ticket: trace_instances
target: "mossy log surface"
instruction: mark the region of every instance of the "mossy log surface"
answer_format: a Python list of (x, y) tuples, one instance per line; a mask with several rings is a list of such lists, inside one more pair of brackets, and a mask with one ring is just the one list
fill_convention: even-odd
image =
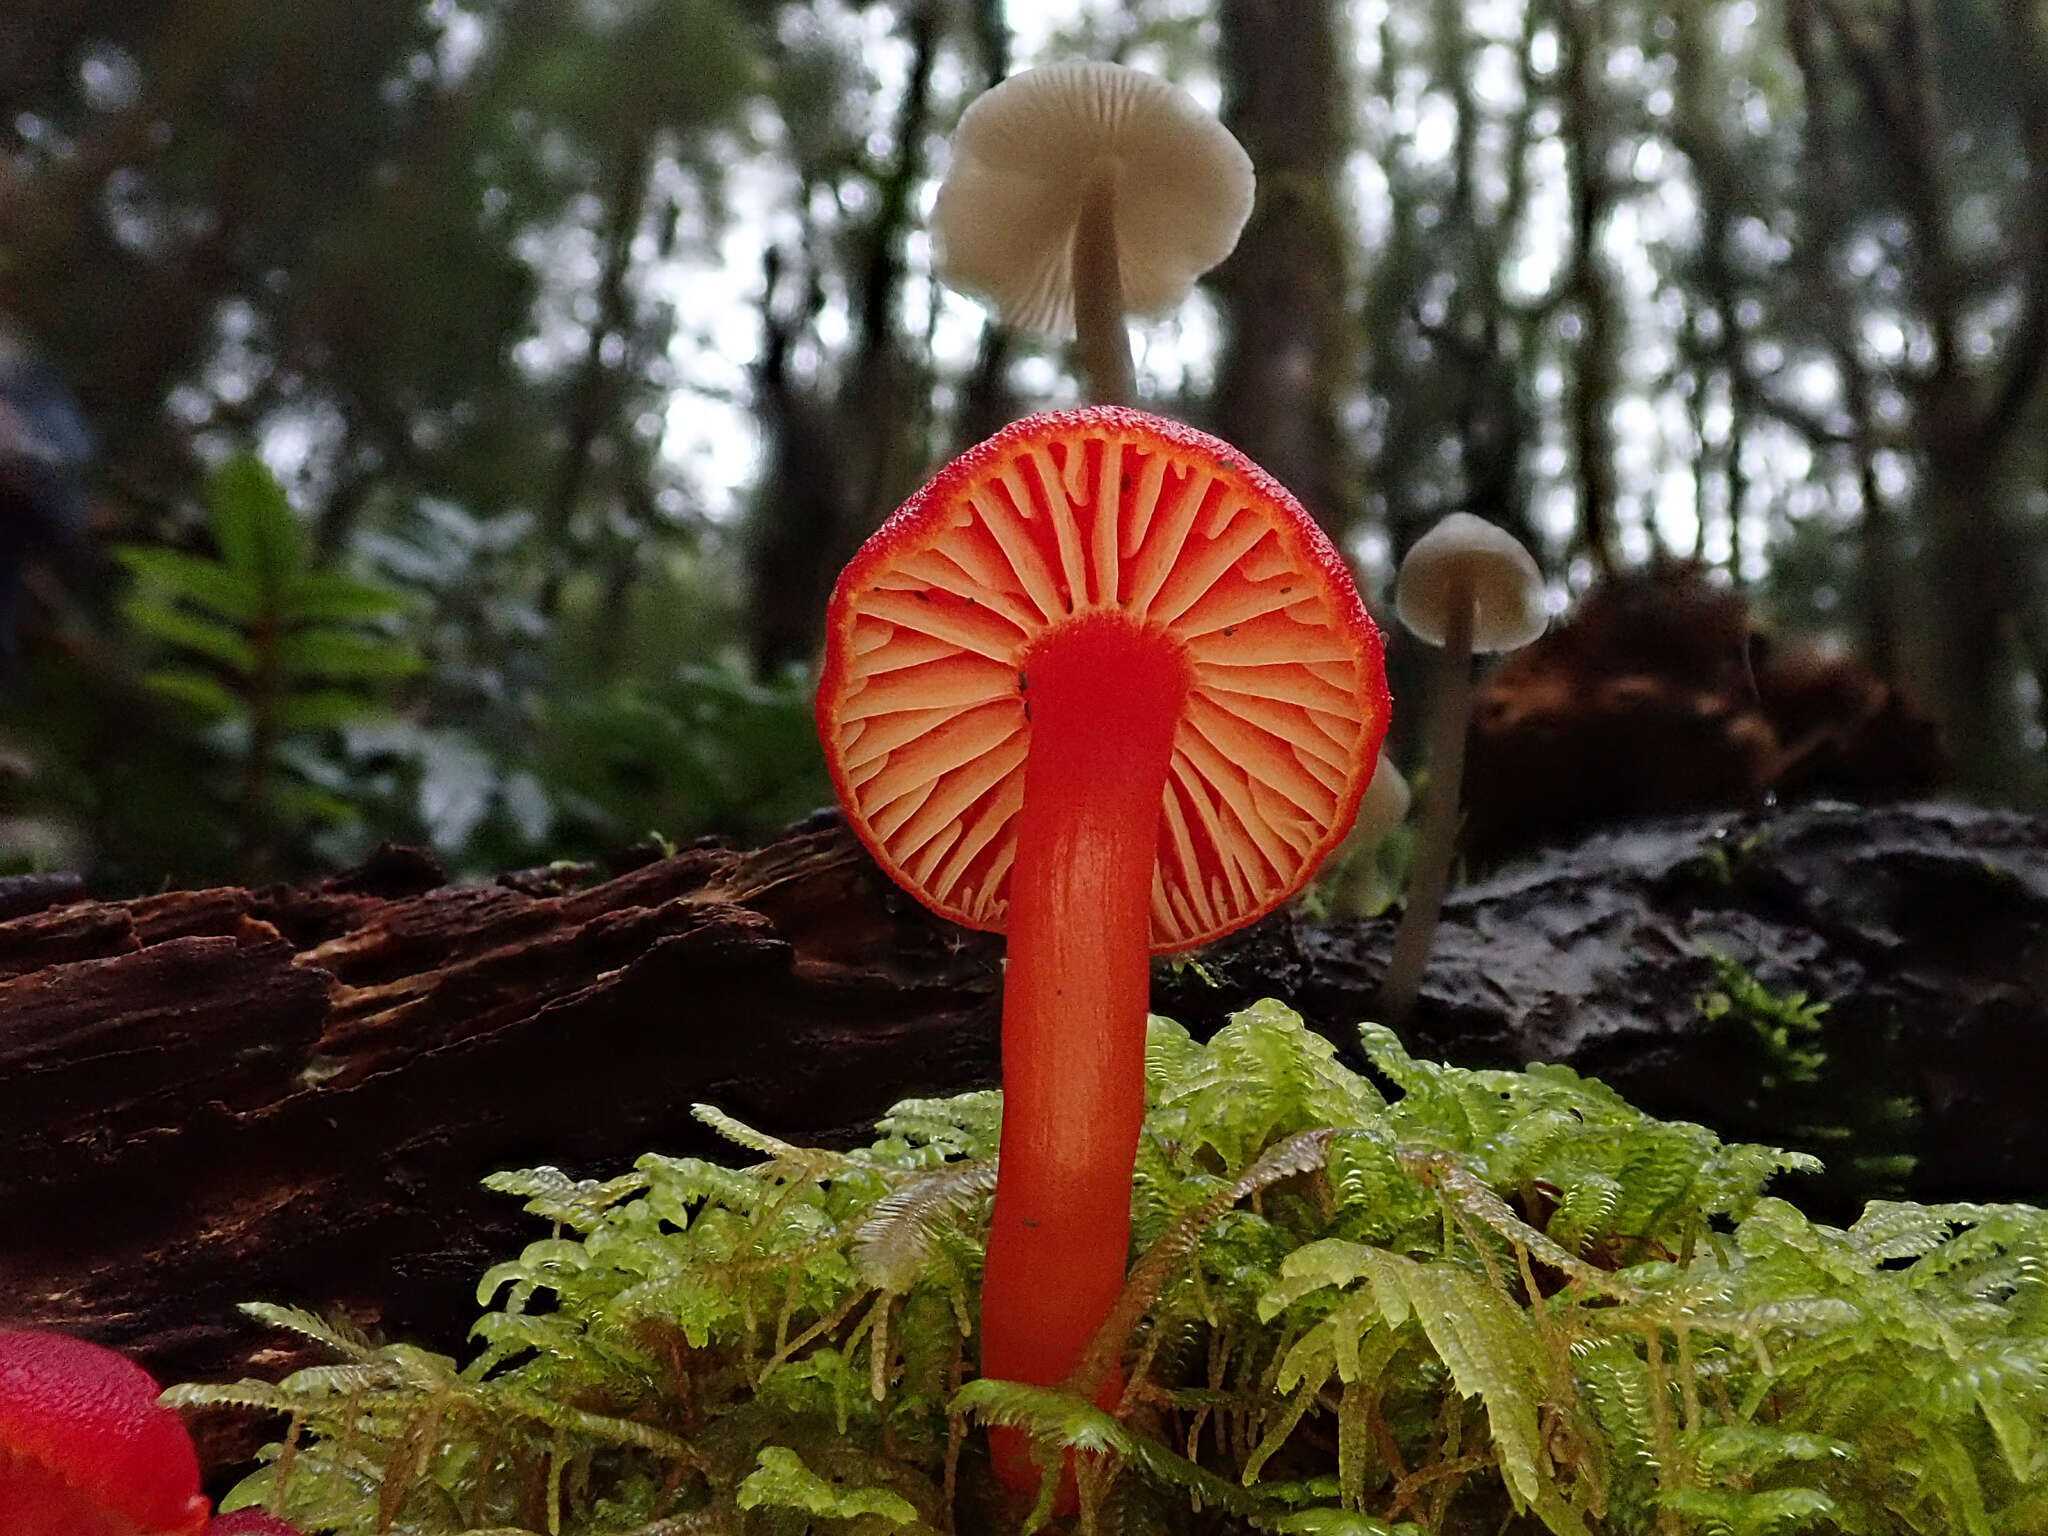
[[(477, 1187), (490, 1170), (550, 1162), (580, 1175), (615, 1173), (640, 1151), (718, 1152), (688, 1107), (707, 1101), (789, 1139), (850, 1144), (891, 1101), (994, 1082), (1000, 941), (945, 925), (893, 890), (829, 817), (762, 848), (696, 847), (613, 872), (564, 867), (454, 887), (425, 856), (391, 849), (359, 870), (311, 887), (181, 892), (101, 904), (54, 880), (0, 889), (0, 1035), (0, 1325), (57, 1325), (131, 1350), (164, 1380), (280, 1373), (299, 1357), (245, 1325), (233, 1303), (258, 1297), (344, 1313), (363, 1325), (459, 1354), (480, 1271), (537, 1233), (512, 1202)], [(1410, 1039), (1415, 1051), (1474, 1065), (1563, 1060), (1662, 1115), (1698, 1119), (1728, 1136), (1918, 1160), (1852, 1159), (1795, 1198), (1845, 1216), (1860, 1195), (1893, 1187), (1921, 1198), (2048, 1198), (2048, 823), (2007, 813), (1908, 805), (1871, 811), (1824, 807), (1658, 823), (1552, 852), (1454, 894)], [(1202, 1034), (1253, 997), (1283, 996), (1341, 1043), (1370, 1011), (1392, 920), (1318, 925), (1281, 914), (1185, 967), (1157, 967), (1154, 1004)], [(1828, 1005), (1818, 1049), (1791, 1066), (1743, 1012), (1702, 1008), (1727, 982), (1717, 953), (1778, 994), (1800, 989)], [(211, 1457), (246, 1455), (248, 1427), (220, 1425)]]

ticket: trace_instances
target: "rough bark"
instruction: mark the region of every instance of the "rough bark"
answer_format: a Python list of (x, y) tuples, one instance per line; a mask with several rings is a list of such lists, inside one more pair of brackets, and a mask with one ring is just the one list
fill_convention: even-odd
[(708, 1153), (718, 1144), (689, 1118), (690, 1104), (709, 1100), (775, 1133), (847, 1142), (894, 1099), (994, 1079), (994, 946), (936, 924), (887, 886), (840, 832), (797, 834), (755, 854), (696, 848), (580, 890), (545, 872), (478, 887), (448, 888), (419, 856), (392, 855), (360, 875), (307, 890), (211, 890), (112, 904), (80, 902), (1, 922), (0, 927), (0, 1325), (58, 1325), (134, 1350), (163, 1380), (257, 1370), (264, 1345), (233, 1312), (234, 1302), (264, 1296), (347, 1313), (363, 1324), (459, 1350), (468, 1296), (484, 1264), (533, 1236), (513, 1203), (477, 1188), (490, 1168), (554, 1162), (578, 1171), (621, 1168), (640, 1149)]
[(1339, 399), (1357, 374), (1357, 340), (1348, 315), (1348, 236), (1342, 212), (1341, 178), (1346, 146), (1346, 96), (1334, 8), (1325, 0), (1226, 0), (1220, 11), (1225, 89), (1224, 118), (1260, 170), (1257, 204), (1235, 254), (1214, 275), (1231, 338), (1221, 363), (1214, 406), (1219, 429), (1296, 493), (1321, 524), (1341, 542), (1362, 516), (1358, 483), (1339, 418)]
[[(585, 868), (448, 887), (425, 857), (397, 852), (319, 887), (178, 892), (120, 904), (80, 900), (59, 881), (1, 891), (0, 1022), (0, 1322), (60, 1326), (131, 1349), (164, 1379), (279, 1373), (299, 1360), (232, 1311), (243, 1298), (292, 1301), (459, 1354), (480, 1271), (537, 1234), (515, 1203), (477, 1188), (490, 1170), (550, 1162), (583, 1176), (619, 1171), (640, 1151), (716, 1152), (688, 1106), (708, 1100), (777, 1135), (847, 1145), (897, 1098), (962, 1090), (995, 1080), (999, 941), (944, 925), (893, 891), (844, 832), (825, 820), (755, 852), (700, 846), (605, 878)], [(2048, 1070), (2048, 823), (1957, 807), (1705, 817), (1603, 836), (1453, 895), (1409, 1037), (1416, 1050), (1475, 1065), (1556, 1059), (1600, 1075), (1653, 1111), (1706, 1121), (1725, 1133), (1836, 1152), (1842, 1126), (1878, 1157), (1917, 1156), (1907, 1189), (1926, 1196), (2048, 1198), (2048, 1132), (2035, 1103)], [(1378, 987), (1393, 921), (1321, 926), (1282, 915), (1205, 954), (1202, 968), (1157, 967), (1154, 1005), (1205, 1032), (1255, 996), (1287, 997), (1348, 1049)], [(1802, 988), (1828, 1004), (1818, 1080), (1791, 1083), (1740, 1015), (1709, 1019), (1699, 1004), (1724, 984), (1708, 951), (1720, 951), (1778, 992)], [(1890, 1165), (1849, 1163), (1792, 1195), (1836, 1214), (1898, 1177)], [(209, 1457), (243, 1457), (262, 1428), (207, 1420)]]

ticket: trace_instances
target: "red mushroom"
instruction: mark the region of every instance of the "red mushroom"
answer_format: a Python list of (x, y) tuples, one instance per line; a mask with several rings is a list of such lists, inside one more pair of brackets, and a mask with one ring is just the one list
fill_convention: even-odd
[[(852, 826), (888, 873), (937, 913), (969, 926), (1009, 934), (1003, 1018), (1004, 1104), (1000, 1168), (983, 1288), (982, 1371), (990, 1376), (1049, 1385), (1070, 1371), (1123, 1284), (1129, 1239), (1131, 1179), (1141, 1118), (1150, 955), (1200, 945), (1267, 913), (1299, 888), (1346, 831), (1372, 772), (1389, 713), (1380, 641), (1339, 555), (1291, 496), (1224, 442), (1178, 424), (1122, 408), (1098, 407), (1025, 418), (953, 462), (881, 527), (844, 571), (832, 597), (818, 714), (827, 760)], [(1036, 1479), (1014, 1439), (997, 1447), (1005, 1478), (1029, 1487)]]
[(142, 1368), (112, 1349), (58, 1333), (0, 1329), (0, 1533), (9, 1536), (299, 1536), (292, 1526), (264, 1513), (249, 1511), (209, 1521), (210, 1504), (200, 1491), (197, 1456), (183, 1420), (159, 1403), (160, 1387)]
[(249, 1509), (216, 1518), (205, 1529), (205, 1536), (300, 1536), (296, 1529), (278, 1518), (258, 1510)]
[(0, 1526), (11, 1536), (195, 1536), (206, 1527), (211, 1507), (200, 1491), (197, 1459), (188, 1432), (176, 1412), (158, 1405), (159, 1388), (146, 1371), (115, 1351), (55, 1332), (0, 1331)]

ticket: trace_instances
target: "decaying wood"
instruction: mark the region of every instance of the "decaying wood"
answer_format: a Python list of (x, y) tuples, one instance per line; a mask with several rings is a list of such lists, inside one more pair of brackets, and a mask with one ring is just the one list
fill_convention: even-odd
[(162, 1379), (233, 1375), (287, 1363), (233, 1311), (235, 1302), (260, 1296), (346, 1312), (363, 1325), (457, 1349), (477, 1274), (534, 1234), (514, 1203), (478, 1189), (490, 1169), (544, 1163), (616, 1172), (639, 1150), (711, 1151), (713, 1139), (690, 1119), (690, 1104), (709, 1100), (774, 1132), (846, 1142), (896, 1098), (993, 1080), (995, 945), (942, 926), (886, 886), (844, 834), (825, 828), (752, 852), (697, 848), (588, 884), (589, 871), (542, 872), (475, 887), (444, 887), (426, 860), (396, 853), (351, 876), (313, 888), (178, 893), (125, 903), (73, 902), (0, 925), (0, 1325), (60, 1325), (133, 1351)]
[(1698, 566), (1674, 564), (1604, 581), (1534, 643), (1508, 657), (1479, 689), (1465, 772), (1464, 849), (1487, 862), (1632, 818), (1827, 796), (1874, 802), (1932, 794), (1949, 779), (1950, 767), (1932, 717), (1855, 658), (1821, 651), (1763, 627), (1743, 596), (1714, 585)]
[[(130, 902), (84, 901), (61, 883), (1, 891), (0, 1009), (0, 1325), (57, 1325), (130, 1349), (164, 1380), (278, 1373), (296, 1358), (241, 1320), (233, 1303), (259, 1297), (341, 1312), (369, 1327), (459, 1353), (480, 1271), (538, 1233), (513, 1203), (477, 1187), (490, 1170), (552, 1162), (580, 1175), (615, 1173), (640, 1151), (715, 1152), (689, 1106), (709, 1101), (776, 1135), (845, 1145), (894, 1100), (993, 1082), (1000, 944), (933, 919), (885, 883), (845, 833), (824, 819), (758, 851), (698, 846), (611, 874), (566, 867), (451, 887), (424, 856), (397, 850), (317, 887), (170, 893)], [(1919, 1159), (1913, 1193), (2039, 1199), (2048, 1194), (2048, 1134), (2037, 1101), (2048, 1072), (2048, 825), (2013, 815), (1935, 806), (1693, 818), (1595, 838), (1455, 894), (1411, 1035), (1416, 1050), (1476, 1065), (1559, 1059), (1606, 1078), (1652, 1111), (1703, 1120), (1730, 1134), (1788, 1144), (1897, 1099), (1909, 1102), (1887, 1148)], [(1392, 922), (1320, 925), (1281, 915), (1207, 953), (1201, 969), (1160, 966), (1154, 1003), (1203, 1033), (1254, 996), (1281, 995), (1344, 1044), (1376, 992)], [(1700, 1008), (1718, 982), (1710, 951), (1729, 956), (1776, 990), (1802, 988), (1829, 1004), (1827, 1070), (1818, 1086), (1772, 1087), (1753, 1034)], [(1811, 1192), (1839, 1204), (1880, 1177), (1851, 1168)], [(245, 1455), (248, 1430), (220, 1427), (211, 1455)]]

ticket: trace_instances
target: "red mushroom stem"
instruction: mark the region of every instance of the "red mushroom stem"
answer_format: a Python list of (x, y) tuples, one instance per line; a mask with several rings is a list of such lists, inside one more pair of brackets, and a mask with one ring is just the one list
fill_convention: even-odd
[[(1150, 903), (1161, 811), (1174, 734), (1193, 673), (1177, 642), (1100, 611), (1056, 627), (1026, 655), (1024, 688), (1033, 726), (1012, 883), (1002, 1042), (1005, 1075), (1000, 1167), (983, 1287), (983, 1375), (1038, 1384), (1056, 1384), (1072, 1370), (1124, 1284), (1129, 1244), (1132, 1176), (1144, 1105), (1145, 1020), (1149, 1005)], [(996, 1437), (997, 1468), (1014, 1487), (1038, 1484), (1021, 1434)], [(1122, 1385), (1112, 1378), (1097, 1400), (1113, 1403)]]

